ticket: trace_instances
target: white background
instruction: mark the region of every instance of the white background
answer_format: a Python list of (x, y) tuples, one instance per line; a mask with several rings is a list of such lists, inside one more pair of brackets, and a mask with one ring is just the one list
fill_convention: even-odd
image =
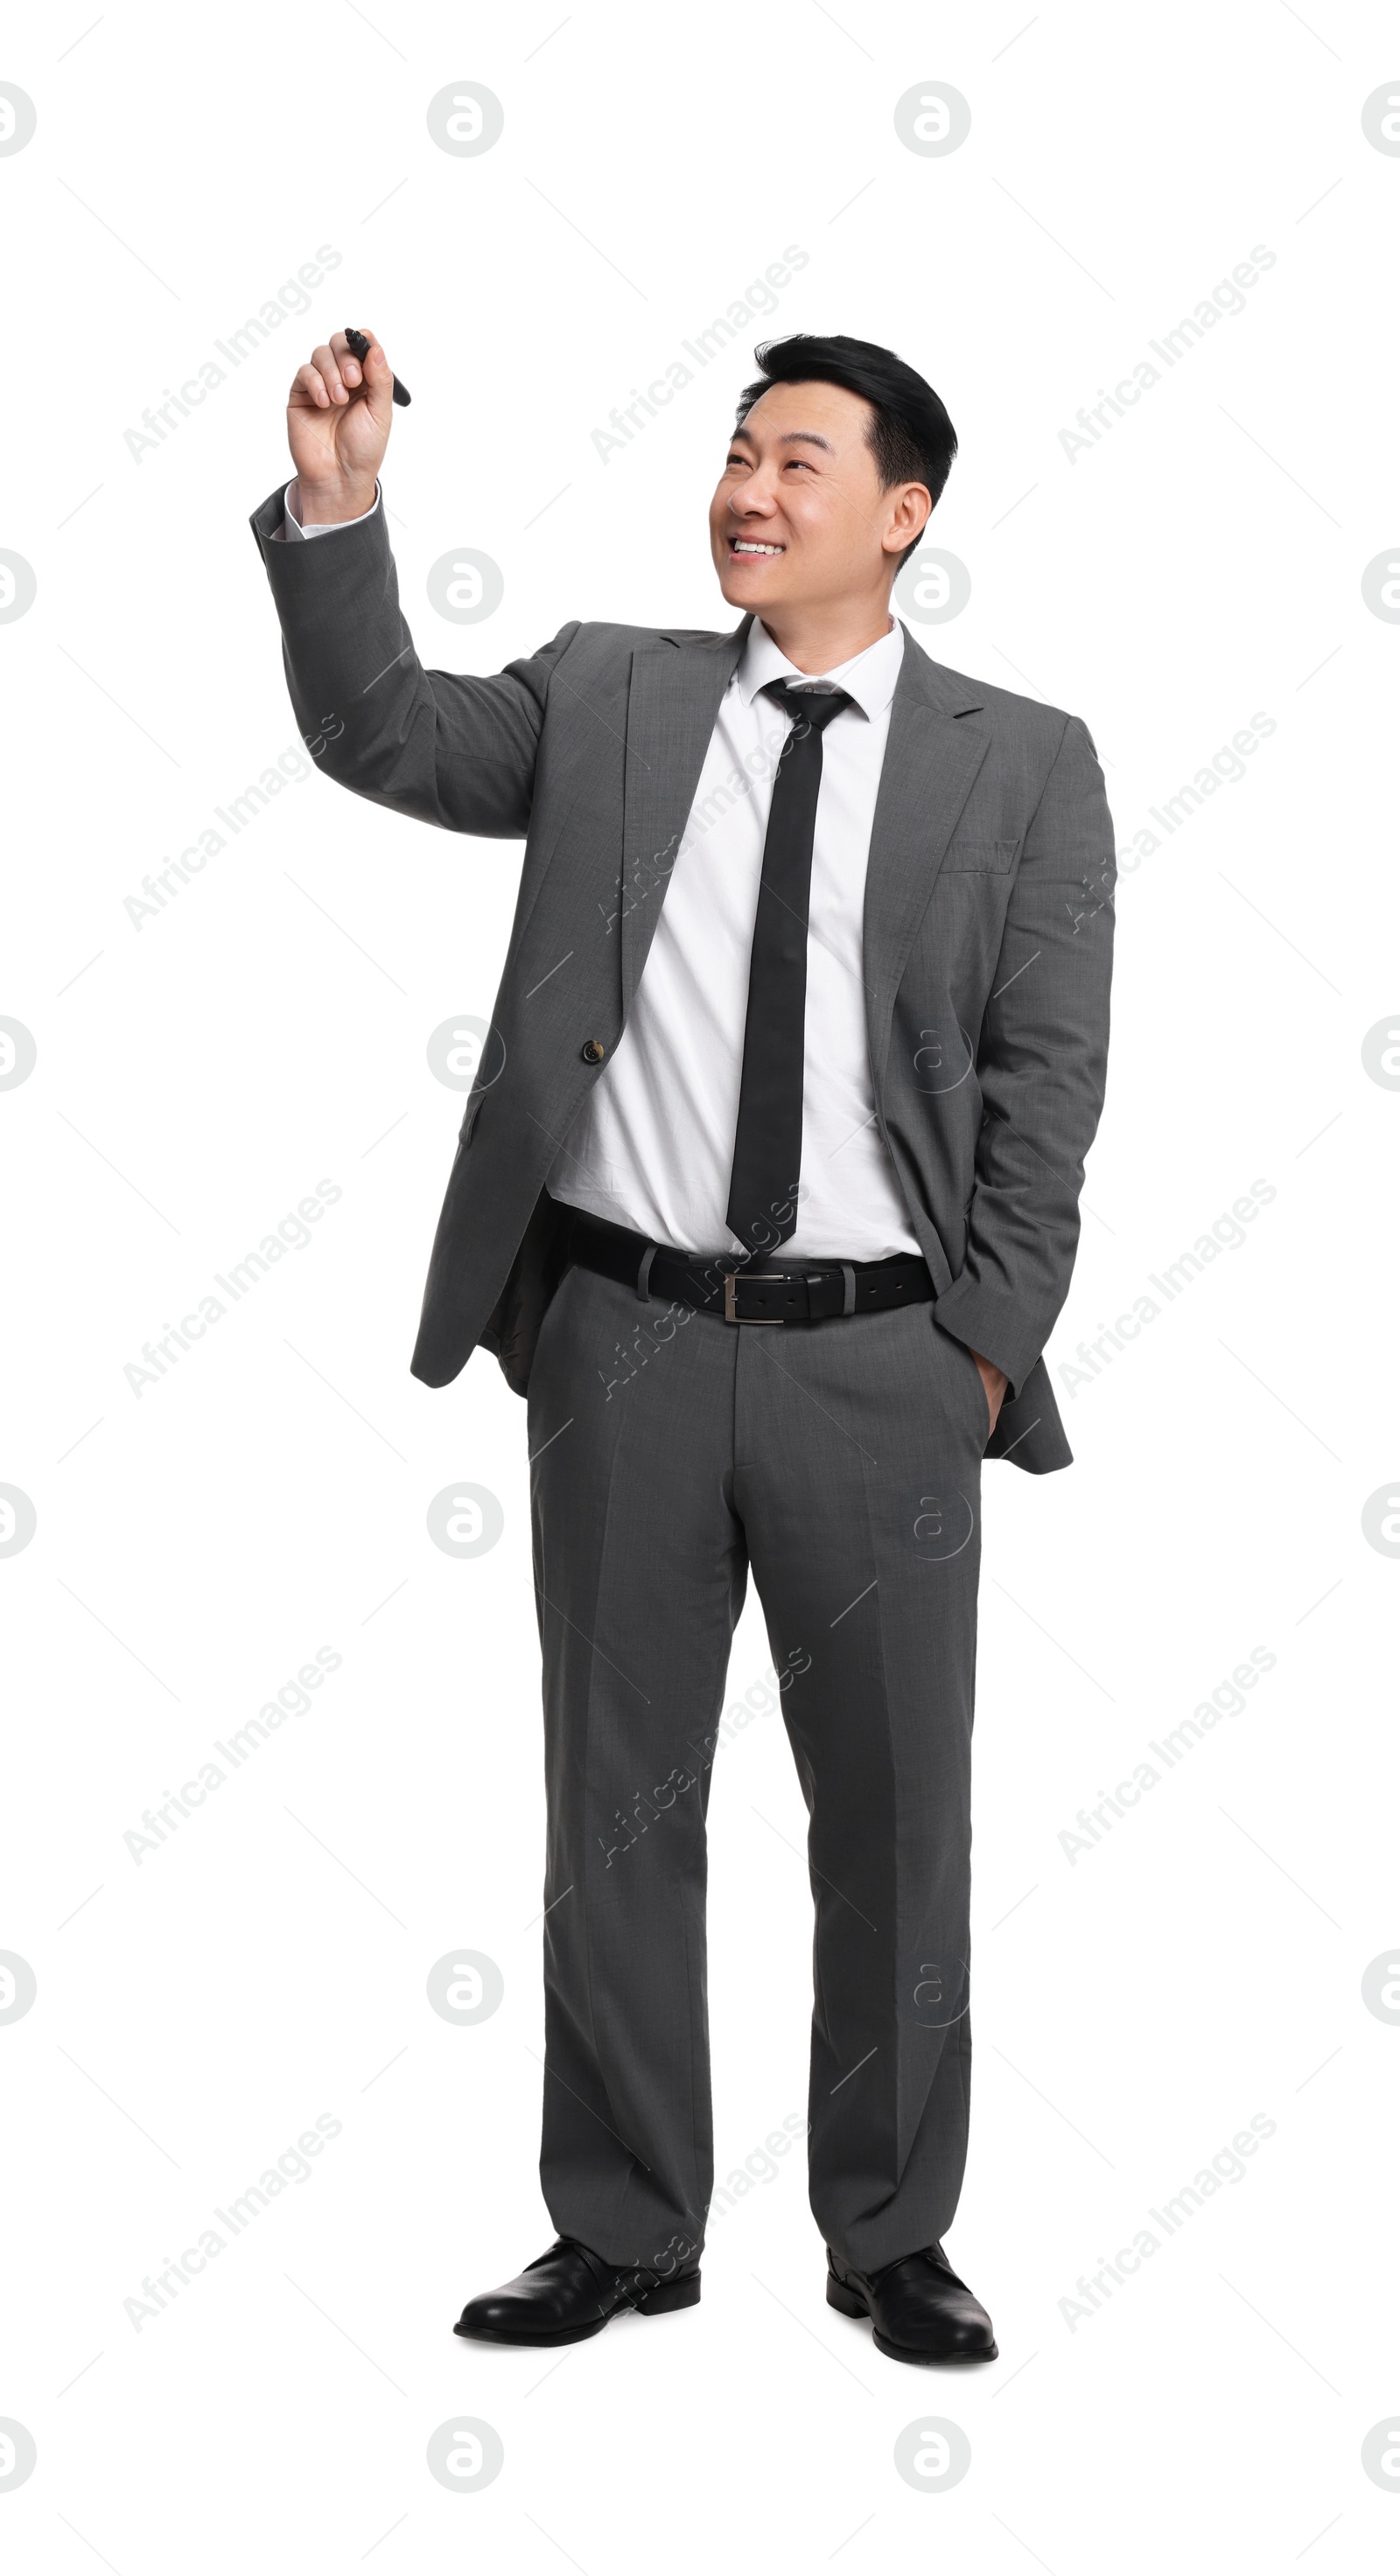
[[(38, 132), (0, 171), (10, 245), (1, 355), (11, 451), (0, 542), (35, 569), (36, 603), (0, 632), (10, 743), (11, 923), (0, 1008), (34, 1033), (37, 1068), (5, 1096), (9, 1392), (0, 1476), (33, 1499), (37, 1535), (8, 1561), (3, 1946), (33, 1966), (38, 1999), (0, 2034), (9, 2103), (1, 2413), (29, 2428), (39, 2465), (0, 2501), (18, 2569), (439, 2569), (872, 2568), (940, 2549), (975, 2571), (1392, 2565), (1400, 2503), (1363, 2472), (1361, 2443), (1396, 2403), (1390, 2165), (1399, 2031), (1363, 2004), (1361, 1978), (1397, 1935), (1387, 1621), (1399, 1572), (1361, 1520), (1397, 1469), (1389, 1217), (1396, 1096), (1363, 1069), (1362, 1039), (1397, 1006), (1390, 794), (1379, 763), (1400, 634), (1362, 600), (1362, 570), (1395, 541), (1388, 268), (1400, 163), (1364, 138), (1362, 102), (1400, 71), (1380, 7), (865, 6), (478, 8), (73, 6), (12, 10), (0, 70), (36, 102)], [(285, 474), (285, 386), (316, 338), (352, 319), (376, 328), (413, 391), (384, 469), (405, 605), (425, 661), (490, 671), (577, 616), (722, 625), (703, 516), (754, 340), (803, 327), (890, 342), (944, 395), (963, 446), (931, 533), (971, 574), (961, 617), (914, 631), (940, 661), (1083, 714), (1103, 757), (1123, 860), (1111, 1079), (1055, 1372), (1259, 1180), (1277, 1195), (1128, 1347), (1059, 1388), (1077, 1465), (1051, 1480), (987, 1470), (976, 1808), (973, 2152), (950, 2255), (994, 2312), (1002, 2359), (980, 2375), (901, 2370), (827, 2307), (798, 2152), (765, 2173), (764, 2138), (805, 2105), (810, 1935), (800, 1800), (777, 1716), (760, 1716), (718, 1758), (712, 1799), (711, 1988), (720, 2177), (753, 2160), (753, 2187), (712, 2228), (701, 2308), (549, 2356), (456, 2343), (457, 2309), (548, 2241), (536, 2177), (542, 1785), (523, 1410), (485, 1356), (436, 1394), (407, 1375), (424, 1266), (463, 1102), (428, 1069), (428, 1035), (455, 1014), (490, 1017), (519, 853), (435, 836), (308, 777), (136, 928), (123, 901), (297, 739), (248, 513)], [(602, 463), (589, 434), (795, 243), (808, 267), (622, 454)], [(342, 254), (333, 281), (139, 461), (123, 435), (325, 244)], [(138, 1395), (126, 1367), (323, 1178), (342, 1194), (298, 1249)], [(311, 2168), (138, 2332), (123, 2305), (323, 2113), (341, 2128)], [(341, 1666), (196, 1812), (137, 1862), (123, 1837), (324, 1646)], [(1259, 1646), (1275, 1665), (1132, 1812), (1071, 1861), (1059, 1836)], [(1276, 263), (1127, 416), (1071, 461), (1058, 437), (1261, 244)], [(1251, 2161), (1085, 2317), (1060, 2305), (1257, 2114), (1276, 2125)], [(502, 567), (504, 602), (480, 628), (449, 625), (427, 603), (428, 566), (467, 545)], [(1137, 865), (1134, 834), (1259, 711), (1275, 732)], [(505, 2002), (474, 2028), (434, 2015), (425, 1979), (457, 1944), (499, 1963)], [(496, 2428), (505, 2466), (479, 2493), (445, 2492), (424, 2453), (457, 2409)], [(892, 2454), (923, 2408), (963, 2428), (972, 2467), (947, 2493), (911, 2489)], [(500, 1498), (501, 1543), (458, 1562), (430, 1542), (427, 1504), (458, 1479)], [(437, 148), (426, 104), (462, 78), (498, 94), (505, 132), (480, 158)], [(972, 132), (944, 158), (897, 140), (895, 102), (930, 79), (964, 93)], [(769, 1660), (752, 1606), (730, 1672), (738, 1700)]]

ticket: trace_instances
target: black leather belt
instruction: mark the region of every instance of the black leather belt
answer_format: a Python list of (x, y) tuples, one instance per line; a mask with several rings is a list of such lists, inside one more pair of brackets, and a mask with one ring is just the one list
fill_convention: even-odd
[(731, 1255), (689, 1255), (654, 1244), (641, 1235), (576, 1212), (570, 1232), (569, 1259), (633, 1290), (639, 1299), (678, 1300), (734, 1324), (795, 1324), (931, 1301), (935, 1292), (928, 1268), (921, 1256), (905, 1255), (872, 1262), (795, 1264), (786, 1269), (730, 1268)]

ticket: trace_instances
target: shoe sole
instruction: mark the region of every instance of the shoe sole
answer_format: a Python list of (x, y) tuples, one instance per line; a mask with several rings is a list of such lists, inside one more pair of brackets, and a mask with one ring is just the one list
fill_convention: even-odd
[(875, 2325), (868, 2304), (862, 2294), (838, 2282), (829, 2274), (827, 2280), (827, 2304), (845, 2316), (871, 2322), (874, 2346), (885, 2355), (903, 2363), (921, 2366), (942, 2366), (990, 2361), (999, 2357), (995, 2341), (988, 2347), (969, 2349), (951, 2348), (942, 2352), (931, 2352), (902, 2346), (883, 2335)]
[(551, 2348), (593, 2338), (618, 2316), (630, 2312), (649, 2317), (691, 2308), (700, 2302), (701, 2284), (699, 2273), (671, 2283), (664, 2283), (636, 2302), (626, 2302), (602, 2317), (579, 2326), (551, 2331), (516, 2331), (491, 2327), (467, 2328), (457, 2323), (452, 2331), (462, 2339), (482, 2341), (498, 2345), (537, 2348)]

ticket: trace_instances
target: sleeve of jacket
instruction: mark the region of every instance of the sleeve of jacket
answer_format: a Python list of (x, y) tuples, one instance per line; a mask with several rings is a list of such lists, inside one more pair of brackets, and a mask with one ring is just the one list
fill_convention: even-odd
[(983, 1107), (964, 1267), (938, 1303), (938, 1320), (1006, 1373), (1013, 1399), (1040, 1356), (1068, 1292), (1079, 1234), (1078, 1204), (1086, 1157), (1098, 1125), (1105, 1089), (1116, 872), (1111, 818), (1093, 742), (1081, 719), (1068, 717), (1025, 839), (978, 1046), (977, 1069)]
[(282, 629), (284, 667), (299, 730), (319, 770), (359, 795), (431, 824), (484, 837), (521, 838), (529, 823), (538, 744), (549, 682), (580, 625), (574, 620), (537, 651), (484, 678), (422, 668), (402, 613), (384, 509), (319, 543), (289, 544), (280, 539), (284, 503), (280, 486), (251, 518)]

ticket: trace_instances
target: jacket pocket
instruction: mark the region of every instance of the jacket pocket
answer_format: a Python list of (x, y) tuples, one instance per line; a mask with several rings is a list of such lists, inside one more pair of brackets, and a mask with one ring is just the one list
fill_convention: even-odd
[(1006, 874), (1011, 872), (1020, 843), (1018, 836), (1009, 839), (955, 840), (949, 847), (943, 865), (943, 872), (970, 872), (994, 874)]

